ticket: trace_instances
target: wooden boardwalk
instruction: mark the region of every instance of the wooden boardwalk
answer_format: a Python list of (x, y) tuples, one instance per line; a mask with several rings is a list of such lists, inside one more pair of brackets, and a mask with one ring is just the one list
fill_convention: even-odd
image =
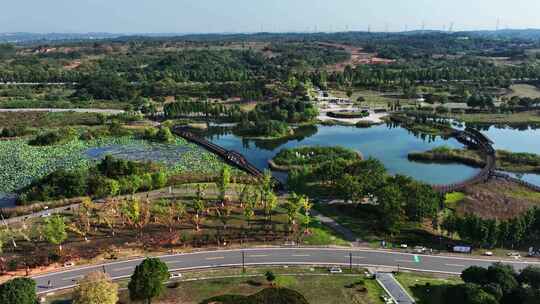
[(467, 129), (463, 131), (456, 130), (454, 137), (460, 142), (470, 147), (480, 150), (485, 157), (485, 166), (474, 176), (461, 182), (452, 184), (442, 185), (434, 185), (433, 188), (437, 191), (444, 194), (445, 193), (453, 192), (462, 190), (468, 186), (488, 181), (494, 175), (496, 164), (496, 154), (495, 150), (492, 146), (493, 142), (480, 132), (474, 129)]
[[(219, 156), (223, 159), (228, 163), (258, 178), (263, 178), (264, 173), (255, 166), (248, 161), (242, 154), (236, 151), (228, 150), (220, 146), (194, 134), (181, 127), (174, 127), (172, 131), (175, 134), (185, 139), (198, 145)], [(282, 189), (284, 185), (277, 179), (273, 177), (274, 184), (277, 188)]]

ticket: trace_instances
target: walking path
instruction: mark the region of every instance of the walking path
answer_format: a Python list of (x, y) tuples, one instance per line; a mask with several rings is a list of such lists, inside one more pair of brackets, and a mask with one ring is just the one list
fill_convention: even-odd
[(377, 273), (376, 278), (379, 283), (392, 298), (396, 303), (405, 304), (413, 304), (415, 303), (414, 299), (410, 296), (400, 283), (396, 280), (392, 273)]
[(344, 237), (344, 239), (352, 243), (352, 245), (357, 247), (360, 243), (360, 239), (357, 238), (354, 232), (353, 232), (347, 228), (341, 225), (332, 218), (326, 216), (315, 210), (311, 210), (311, 215), (318, 219), (321, 223), (322, 224), (327, 226), (339, 233)]

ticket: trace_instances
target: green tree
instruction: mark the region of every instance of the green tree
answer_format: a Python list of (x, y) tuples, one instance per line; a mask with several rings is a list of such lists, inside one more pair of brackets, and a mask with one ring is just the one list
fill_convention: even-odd
[(257, 195), (254, 193), (250, 193), (246, 202), (244, 203), (243, 208), (243, 212), (246, 219), (248, 223), (248, 227), (252, 226), (251, 225), (251, 221), (255, 215), (255, 211), (257, 200)]
[(443, 299), (445, 304), (454, 304), (458, 303), (469, 304), (498, 304), (498, 301), (490, 294), (484, 291), (479, 285), (469, 283), (463, 284), (450, 286), (445, 290)]
[(165, 187), (167, 184), (167, 176), (163, 171), (159, 171), (152, 174), (152, 181), (153, 189), (159, 189)]
[(86, 275), (80, 280), (79, 280), (74, 292), (73, 299), (73, 304), (116, 304), (118, 300), (118, 284), (113, 283), (109, 275), (103, 272), (95, 271), (97, 272), (92, 272)]
[(295, 228), (296, 224), (296, 220), (298, 216), (299, 211), (302, 206), (303, 197), (302, 196), (298, 196), (297, 194), (293, 192), (284, 206), (284, 207), (286, 211), (288, 221), (289, 231), (291, 231)]
[(471, 266), (464, 270), (461, 275), (462, 280), (467, 283), (472, 283), (480, 285), (484, 285), (488, 282), (487, 275), (487, 269), (482, 267), (476, 266)]
[(34, 280), (27, 278), (15, 278), (4, 283), (0, 285), (0, 303), (13, 304), (33, 304), (38, 303), (36, 292), (36, 284)]
[(217, 183), (216, 184), (218, 188), (219, 192), (219, 198), (222, 202), (226, 200), (226, 192), (230, 184), (230, 180), (231, 176), (229, 167), (227, 166), (223, 166), (222, 171), (221, 169), (220, 177)]
[(198, 198), (194, 201), (194, 203), (193, 207), (195, 212), (194, 217), (194, 222), (196, 227), (196, 231), (200, 231), (200, 224), (204, 215), (205, 210), (206, 212), (206, 207), (204, 199)]
[(413, 221), (420, 222), (427, 218), (432, 218), (436, 216), (439, 207), (441, 203), (441, 196), (433, 190), (431, 186), (414, 181), (402, 188), (402, 191), (405, 196), (405, 213), (408, 218)]
[(136, 267), (128, 285), (129, 294), (131, 300), (145, 300), (149, 304), (151, 303), (151, 299), (160, 295), (164, 288), (164, 283), (168, 280), (170, 276), (167, 265), (159, 259), (155, 258), (146, 258), (143, 262)]
[(155, 219), (160, 223), (168, 227), (170, 233), (173, 231), (176, 221), (176, 217), (177, 215), (172, 204), (164, 199), (160, 199), (158, 202), (153, 204), (151, 208), (151, 212), (153, 213)]
[(341, 178), (337, 184), (338, 186), (338, 192), (345, 201), (349, 201), (353, 203), (358, 202), (362, 198), (364, 193), (364, 189), (361, 183), (357, 177), (349, 174), (343, 174)]
[(499, 263), (495, 263), (489, 267), (487, 271), (487, 278), (488, 282), (498, 284), (501, 288), (504, 294), (510, 293), (513, 289), (517, 288), (519, 284), (518, 284), (514, 270), (512, 266)]
[(389, 184), (377, 191), (377, 199), (379, 204), (380, 220), (381, 226), (386, 230), (392, 234), (398, 233), (400, 229), (401, 222), (403, 217), (402, 213), (402, 193), (399, 187), (393, 184)]
[(523, 284), (526, 284), (534, 288), (539, 289), (540, 289), (540, 267), (530, 266), (528, 266), (522, 270), (518, 276), (518, 281)]
[(45, 222), (44, 233), (45, 237), (49, 243), (59, 246), (59, 249), (62, 250), (62, 243), (67, 239), (68, 235), (66, 230), (67, 226), (66, 225), (63, 217), (59, 215), (55, 215), (46, 219)]
[(273, 284), (273, 283), (276, 279), (276, 277), (272, 271), (268, 271), (265, 273), (265, 277), (268, 283)]

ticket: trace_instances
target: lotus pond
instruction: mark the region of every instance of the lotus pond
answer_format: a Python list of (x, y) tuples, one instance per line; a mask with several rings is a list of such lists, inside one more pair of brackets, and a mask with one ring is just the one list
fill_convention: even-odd
[(152, 161), (164, 164), (169, 174), (186, 172), (211, 173), (218, 172), (224, 164), (217, 156), (193, 144), (187, 142), (183, 139), (177, 138), (174, 143), (168, 144), (155, 143), (130, 137), (108, 137), (88, 141), (76, 140), (65, 144), (41, 147), (28, 145), (27, 140), (21, 139), (9, 141), (0, 141), (0, 193), (0, 206), (6, 206), (10, 200), (4, 199), (2, 202), (2, 197), (12, 197), (11, 193), (52, 172), (61, 168), (70, 170), (88, 168), (106, 155), (110, 154), (116, 157), (131, 160)]

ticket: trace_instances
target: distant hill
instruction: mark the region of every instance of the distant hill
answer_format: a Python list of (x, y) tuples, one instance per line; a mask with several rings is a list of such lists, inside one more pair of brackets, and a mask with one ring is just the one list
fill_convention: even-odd
[(299, 32), (283, 33), (204, 33), (197, 34), (187, 33), (75, 33), (30, 33), (26, 32), (0, 33), (0, 43), (30, 44), (55, 43), (67, 41), (77, 41), (100, 40), (114, 39), (124, 41), (128, 40), (151, 39), (168, 38), (175, 37), (179, 40), (208, 41), (217, 40), (300, 40), (313, 41), (329, 39), (348, 40), (359, 40), (377, 38), (390, 39), (402, 37), (429, 36), (459, 36), (494, 39), (540, 40), (540, 29), (506, 29), (495, 31), (474, 31), (448, 32), (433, 30), (417, 30), (402, 32), (392, 32), (388, 33), (376, 32), (365, 32), (303, 33)]
[(13, 33), (0, 33), (0, 43), (15, 43), (19, 44), (41, 42), (65, 41), (80, 40), (92, 40), (101, 39), (116, 38), (125, 34), (98, 33), (47, 33), (43, 34), (39, 33), (15, 32)]
[(471, 31), (459, 32), (462, 34), (469, 36), (477, 36), (487, 38), (512, 39), (535, 40), (540, 40), (540, 29), (502, 29), (504, 30), (490, 31)]

